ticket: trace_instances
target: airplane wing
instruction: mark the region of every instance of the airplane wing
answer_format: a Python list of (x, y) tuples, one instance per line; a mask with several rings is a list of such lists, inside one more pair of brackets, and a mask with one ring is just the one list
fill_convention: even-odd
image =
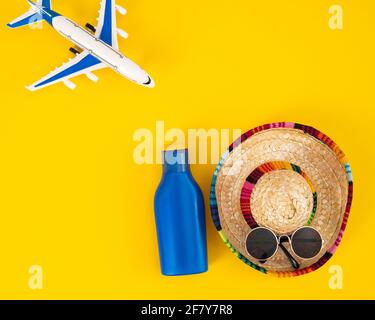
[(101, 7), (99, 13), (98, 24), (96, 30), (96, 37), (100, 39), (118, 51), (118, 39), (117, 34), (121, 35), (122, 37), (127, 38), (127, 33), (122, 30), (117, 28), (116, 13), (117, 11), (124, 15), (126, 14), (126, 10), (120, 6), (116, 4), (116, 0), (101, 0)]
[(71, 89), (75, 89), (75, 85), (69, 79), (80, 75), (85, 74), (93, 81), (97, 81), (97, 77), (90, 72), (101, 69), (106, 68), (106, 65), (99, 60), (95, 57), (91, 55), (88, 51), (84, 51), (75, 57), (45, 77), (36, 82), (30, 86), (26, 88), (32, 91), (35, 91), (43, 88), (57, 83), (62, 82)]

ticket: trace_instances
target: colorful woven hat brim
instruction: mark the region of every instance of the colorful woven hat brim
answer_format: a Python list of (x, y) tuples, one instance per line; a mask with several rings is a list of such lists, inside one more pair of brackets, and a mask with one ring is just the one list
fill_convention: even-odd
[[(251, 267), (264, 273), (272, 274), (280, 277), (287, 276), (295, 276), (311, 272), (319, 268), (327, 262), (337, 249), (341, 241), (347, 222), (352, 202), (353, 186), (352, 175), (350, 166), (344, 154), (336, 144), (329, 138), (319, 131), (311, 127), (295, 123), (281, 122), (266, 125), (258, 127), (249, 131), (244, 134), (231, 145), (221, 158), (213, 176), (211, 188), (210, 199), (211, 213), (214, 224), (222, 239), (235, 255)], [(264, 267), (252, 261), (238, 250), (237, 246), (233, 246), (230, 240), (224, 231), (220, 217), (220, 195), (217, 194), (217, 188), (222, 188), (217, 185), (217, 179), (224, 165), (233, 152), (237, 148), (250, 138), (259, 133), (273, 129), (284, 129), (295, 129), (319, 141), (332, 150), (345, 172), (347, 183), (347, 192), (345, 192), (345, 204), (341, 219), (336, 231), (337, 236), (326, 251), (313, 264), (295, 271), (289, 271), (283, 272), (268, 270)], [(312, 223), (317, 207), (317, 195), (313, 184), (306, 173), (298, 165), (291, 162), (277, 160), (265, 163), (255, 169), (247, 176), (238, 196), (244, 221), (252, 228), (256, 227), (257, 223), (252, 215), (250, 203), (255, 184), (261, 179), (264, 174), (268, 174), (274, 170), (289, 170), (301, 176), (307, 183), (310, 188), (310, 192), (312, 201), (311, 209), (306, 224)]]

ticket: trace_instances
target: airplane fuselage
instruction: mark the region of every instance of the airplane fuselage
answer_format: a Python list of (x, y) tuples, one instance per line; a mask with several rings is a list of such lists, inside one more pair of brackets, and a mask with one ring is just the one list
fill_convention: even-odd
[(148, 87), (153, 87), (154, 83), (150, 76), (134, 62), (112, 47), (96, 37), (91, 33), (87, 31), (71, 20), (61, 15), (50, 16), (52, 17), (49, 22), (54, 29), (64, 37), (72, 42), (81, 49), (86, 50), (95, 57), (104, 63), (109, 67), (121, 75), (138, 84)]

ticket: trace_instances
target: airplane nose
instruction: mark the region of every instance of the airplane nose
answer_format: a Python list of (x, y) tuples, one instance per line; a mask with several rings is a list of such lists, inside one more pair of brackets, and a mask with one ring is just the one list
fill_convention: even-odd
[(119, 64), (117, 71), (121, 74), (134, 82), (138, 84), (149, 88), (153, 88), (155, 85), (155, 83), (151, 77), (134, 62), (128, 58), (124, 57)]
[(153, 88), (155, 87), (155, 83), (151, 77), (149, 75), (148, 77), (148, 81), (142, 84), (145, 86), (150, 87), (148, 88)]

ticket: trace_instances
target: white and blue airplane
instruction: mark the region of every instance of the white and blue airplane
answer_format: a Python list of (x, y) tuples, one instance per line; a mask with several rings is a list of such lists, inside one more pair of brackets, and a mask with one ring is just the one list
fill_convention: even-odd
[(99, 14), (97, 29), (90, 24), (86, 24), (87, 31), (71, 20), (52, 10), (51, 0), (39, 0), (35, 2), (28, 0), (31, 6), (30, 10), (13, 21), (8, 24), (9, 27), (15, 28), (35, 23), (41, 21), (46, 21), (59, 33), (64, 37), (71, 41), (75, 46), (70, 49), (76, 56), (68, 62), (51, 73), (33, 84), (27, 87), (29, 90), (34, 91), (57, 83), (62, 82), (70, 89), (75, 89), (76, 85), (69, 79), (84, 74), (92, 81), (97, 82), (99, 78), (91, 72), (101, 69), (111, 68), (119, 74), (140, 85), (151, 88), (156, 85), (148, 73), (143, 70), (135, 63), (120, 52), (118, 44), (118, 35), (127, 39), (127, 33), (123, 30), (117, 28), (116, 17), (116, 10), (124, 16), (127, 10), (116, 4), (116, 0), (102, 0)]

